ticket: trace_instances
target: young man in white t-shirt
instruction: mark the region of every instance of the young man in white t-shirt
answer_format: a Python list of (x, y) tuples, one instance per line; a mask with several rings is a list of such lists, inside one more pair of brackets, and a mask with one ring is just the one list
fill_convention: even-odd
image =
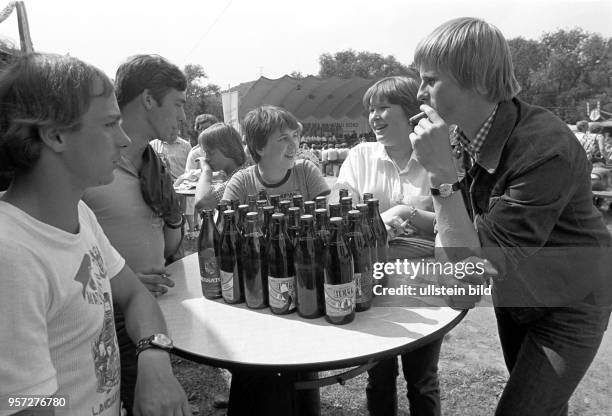
[[(111, 183), (120, 152), (130, 142), (120, 126), (121, 117), (111, 82), (101, 71), (72, 57), (46, 54), (33, 54), (20, 58), (0, 76), (0, 102), (4, 103), (0, 117), (0, 169), (14, 172), (9, 190), (0, 197), (0, 331), (0, 414), (81, 415), (120, 415), (120, 362), (113, 318), (114, 305), (124, 311), (129, 334), (139, 345), (138, 376), (134, 409), (138, 415), (191, 415), (185, 394), (172, 372), (168, 352), (172, 347), (161, 311), (153, 298), (105, 237), (93, 213), (80, 199), (85, 188)], [(36, 399), (54, 397), (54, 401), (36, 406)], [(35, 399), (26, 403), (13, 400), (25, 396)]]

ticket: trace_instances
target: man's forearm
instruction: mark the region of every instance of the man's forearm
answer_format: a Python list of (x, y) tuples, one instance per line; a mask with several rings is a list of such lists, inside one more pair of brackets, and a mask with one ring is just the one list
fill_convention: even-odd
[(132, 296), (123, 309), (126, 322), (126, 328), (131, 340), (136, 344), (141, 339), (157, 333), (162, 333), (167, 334), (167, 329), (164, 317), (156, 301), (147, 290), (142, 290)]
[(454, 261), (463, 259), (468, 255), (480, 256), (480, 240), (466, 210), (462, 196), (460, 192), (456, 192), (447, 198), (433, 197), (434, 207), (436, 215), (436, 258)]
[(174, 229), (164, 225), (164, 257), (166, 258), (174, 254), (178, 249), (181, 243), (182, 239), (182, 232), (181, 228)]

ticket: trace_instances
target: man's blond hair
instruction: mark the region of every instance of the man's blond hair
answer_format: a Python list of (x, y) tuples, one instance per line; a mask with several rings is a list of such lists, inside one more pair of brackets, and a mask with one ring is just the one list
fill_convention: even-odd
[(520, 91), (520, 86), (515, 77), (509, 45), (500, 30), (496, 27), (480, 19), (463, 17), (451, 20), (444, 23), (419, 42), (415, 52), (414, 61), (417, 68), (424, 64), (435, 68), (439, 71), (453, 78), (462, 88), (473, 91), (484, 97), (491, 102), (498, 102), (510, 100)]

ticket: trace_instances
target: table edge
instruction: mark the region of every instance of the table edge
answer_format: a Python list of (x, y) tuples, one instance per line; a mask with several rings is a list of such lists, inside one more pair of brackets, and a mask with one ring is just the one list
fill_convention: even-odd
[(217, 359), (195, 354), (177, 347), (172, 348), (171, 354), (198, 363), (226, 369), (244, 369), (278, 371), (325, 371), (353, 367), (388, 358), (412, 351), (442, 337), (462, 321), (469, 310), (464, 308), (453, 320), (437, 330), (415, 341), (413, 340), (404, 345), (387, 350), (352, 358), (318, 363), (286, 364), (257, 364)]

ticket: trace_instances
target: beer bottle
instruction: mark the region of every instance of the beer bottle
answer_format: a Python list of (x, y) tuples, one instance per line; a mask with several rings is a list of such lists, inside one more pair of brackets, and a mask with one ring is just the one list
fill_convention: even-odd
[(268, 243), (267, 249), (268, 267), (268, 283), (269, 303), (271, 311), (276, 314), (286, 314), (291, 312), (296, 309), (295, 290), (295, 275), (288, 275), (287, 248), (287, 239), (283, 228), (284, 216), (282, 213), (276, 213), (272, 215), (272, 228), (271, 237)]
[(231, 209), (237, 212), (238, 208), (239, 204), (240, 206), (240, 202), (237, 198), (236, 200), (232, 200), (230, 203)]
[(258, 224), (258, 214), (255, 212), (249, 212), (246, 216), (246, 224), (241, 253), (243, 278), (244, 284), (244, 294), (246, 303), (249, 308), (258, 309), (266, 307), (268, 303), (268, 297), (267, 266), (265, 250), (265, 240)]
[(330, 241), (328, 247), (328, 253), (324, 269), (324, 286), (326, 318), (330, 323), (339, 325), (352, 322), (355, 316), (355, 303), (356, 297), (355, 283), (353, 273), (353, 259), (343, 237), (343, 221), (341, 217), (334, 217), (330, 219), (331, 229)]
[(294, 259), (296, 275), (296, 287), (297, 309), (299, 315), (305, 318), (315, 318), (324, 315), (324, 305), (323, 286), (324, 274), (323, 269), (318, 263), (316, 256), (316, 242), (314, 232), (314, 218), (310, 215), (304, 215), (300, 217), (300, 228), (294, 255)]
[(329, 218), (338, 217), (342, 217), (341, 207), (340, 203), (331, 202), (328, 204), (329, 208)]
[(288, 219), (288, 210), (291, 206), (291, 201), (289, 200), (281, 200), (279, 204), (280, 210), (279, 212), (283, 213), (285, 216), (285, 221), (289, 220)]
[(256, 202), (257, 204), (257, 195), (249, 195), (247, 201), (248, 201), (247, 206), (248, 204), (248, 211), (246, 212), (255, 212), (257, 211), (257, 207)]
[(271, 234), (272, 216), (274, 214), (274, 210), (275, 210), (273, 206), (265, 206), (263, 209), (263, 220), (262, 231), (267, 242), (269, 239)]
[(354, 274), (356, 289), (356, 311), (365, 311), (371, 307), (372, 297), (372, 264), (370, 254), (370, 250), (366, 243), (362, 230), (361, 213), (357, 210), (351, 210), (349, 213), (349, 224), (348, 231), (346, 235), (349, 249), (353, 258)]
[(345, 225), (348, 225), (348, 212), (353, 209), (352, 208), (352, 198), (350, 197), (344, 197), (340, 199), (341, 208), (341, 212)]
[(260, 226), (263, 226), (263, 207), (267, 206), (267, 204), (268, 204), (266, 200), (258, 200), (256, 204), (257, 206), (257, 211), (259, 215), (258, 219)]
[(245, 228), (246, 222), (246, 215), (248, 211), (249, 207), (249, 206), (245, 204), (242, 204), (238, 206), (237, 217), (236, 225), (241, 237), (243, 236)]
[(260, 200), (265, 200), (267, 206), (268, 198), (267, 193), (265, 189), (260, 189), (258, 193), (258, 195), (257, 199)]
[(288, 209), (288, 214), (289, 216), (287, 226), (287, 234), (291, 243), (295, 246), (299, 233), (300, 226), (299, 222), (300, 216), (300, 208), (296, 207), (292, 207)]
[[(315, 209), (315, 234), (317, 238), (321, 238), (322, 247), (320, 248), (325, 248), (329, 242), (329, 235), (330, 237), (329, 228), (329, 223), (326, 209)], [(317, 245), (319, 245), (319, 240), (317, 240)]]
[(348, 189), (344, 188), (340, 188), (338, 192), (339, 197), (339, 201), (341, 201), (343, 197), (348, 197), (349, 195)]
[(200, 213), (202, 222), (198, 240), (198, 255), (199, 265), (203, 295), (208, 299), (215, 299), (221, 297), (221, 283), (218, 263), (217, 258), (220, 236), (213, 220), (213, 211), (209, 209), (205, 209)]
[(304, 204), (304, 214), (307, 215), (311, 215), (314, 219), (315, 211), (315, 202), (313, 201), (305, 201)]
[(275, 213), (281, 212), (280, 211), (280, 195), (271, 195), (270, 198), (270, 205), (274, 207), (275, 209)]
[(217, 206), (217, 211), (216, 226), (219, 233), (223, 232), (223, 226), (224, 222), (223, 219), (224, 217), (223, 212), (227, 209), (228, 205), (228, 201), (224, 200), (221, 200)]
[(377, 259), (376, 238), (370, 225), (368, 219), (368, 208), (367, 204), (357, 204), (356, 207), (361, 214), (361, 230), (365, 240), (367, 246), (370, 252), (370, 259), (373, 264)]
[(373, 194), (371, 193), (364, 193), (363, 196), (363, 203), (366, 204), (368, 200), (373, 198)]
[(238, 232), (235, 225), (235, 210), (226, 210), (224, 213), (224, 228), (221, 236), (220, 247), (220, 265), (219, 263), (223, 299), (229, 304), (239, 303), (245, 300), (243, 296), (244, 292), (243, 282), (241, 278), (241, 260), (239, 256), (240, 250), (240, 240)]
[(315, 209), (327, 209), (327, 200), (325, 196), (319, 196), (315, 198)]
[(373, 198), (368, 200), (367, 204), (368, 206), (368, 220), (376, 239), (377, 255), (376, 262), (385, 263), (387, 260), (388, 243), (387, 238), (387, 232), (386, 227), (379, 213), (379, 203), (378, 199)]
[(302, 195), (298, 194), (292, 197), (293, 207), (296, 207), (300, 209), (300, 214), (301, 216), (304, 212), (304, 199)]

